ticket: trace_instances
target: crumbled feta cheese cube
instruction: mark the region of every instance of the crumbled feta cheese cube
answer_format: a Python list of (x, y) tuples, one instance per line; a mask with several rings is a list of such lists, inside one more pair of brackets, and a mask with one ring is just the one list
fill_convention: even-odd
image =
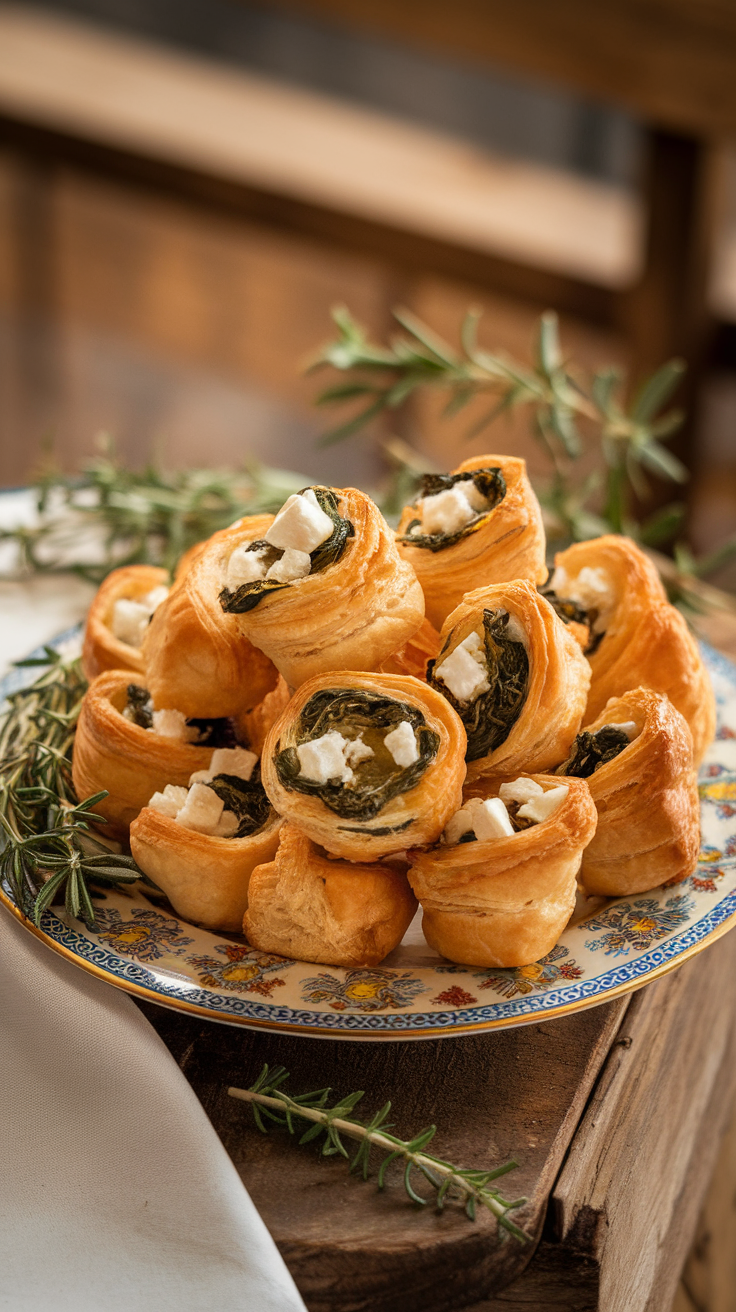
[(609, 613), (614, 606), (615, 598), (610, 578), (606, 571), (599, 567), (583, 566), (576, 578), (570, 580), (562, 567), (558, 567), (552, 576), (551, 587), (559, 597), (571, 600), (585, 610), (595, 609), (600, 613), (593, 626), (594, 633), (605, 631)]
[(176, 817), (176, 822), (185, 827), (204, 834), (214, 834), (224, 809), (224, 804), (214, 791), (205, 784), (197, 782), (189, 790), (186, 802)]
[(384, 744), (398, 766), (407, 768), (419, 759), (419, 755), (414, 728), (408, 721), (402, 721), (398, 726), (384, 737)]
[(488, 500), (476, 486), (472, 479), (463, 479), (460, 484), (461, 489), (472, 509), (477, 513), (483, 513), (488, 510)]
[(526, 648), (528, 648), (528, 635), (520, 622), (515, 615), (509, 614), (508, 622), (505, 628), (505, 634), (507, 638), (513, 642), (522, 644)]
[(307, 576), (311, 568), (311, 559), (309, 553), (288, 547), (281, 558), (272, 565), (267, 571), (266, 578), (284, 582), (290, 582)]
[(265, 535), (265, 540), (276, 548), (293, 548), (300, 552), (309, 553), (331, 536), (334, 530), (333, 522), (320, 506), (314, 491), (310, 488), (304, 492), (289, 497)]
[(436, 677), (442, 680), (458, 702), (473, 701), (490, 688), (486, 665), (484, 644), (478, 634), (474, 632), (467, 636), (435, 670)]
[(514, 781), (503, 783), (499, 789), (499, 795), (505, 804), (513, 803), (524, 804), (539, 796), (543, 795), (544, 789), (532, 779), (524, 778), (518, 778)]
[(528, 819), (536, 823), (540, 823), (550, 817), (565, 799), (569, 792), (569, 786), (556, 786), (543, 793), (541, 797), (535, 797), (519, 808), (518, 817), (524, 819)]
[(188, 788), (167, 784), (163, 792), (156, 792), (150, 799), (148, 806), (171, 818), (175, 818), (188, 799)]
[(144, 603), (126, 598), (121, 598), (114, 601), (111, 627), (114, 638), (134, 648), (140, 648), (150, 620), (151, 611)]
[(215, 832), (215, 836), (227, 838), (233, 837), (238, 829), (239, 823), (237, 815), (232, 811), (224, 810), (217, 825)]
[(186, 742), (196, 742), (199, 737), (199, 730), (194, 726), (189, 726), (183, 713), (174, 709), (161, 709), (153, 712), (152, 717), (153, 723), (151, 731), (159, 736), (175, 739)]
[(363, 741), (361, 733), (357, 738), (347, 743), (344, 752), (344, 756), (349, 766), (354, 767), (375, 755), (373, 749)]
[(423, 533), (430, 535), (435, 533), (452, 534), (463, 528), (474, 518), (476, 513), (465, 494), (464, 484), (457, 484), (436, 494), (422, 498), (417, 505), (421, 513)]
[(344, 783), (349, 782), (353, 779), (353, 772), (345, 760), (345, 752), (348, 742), (339, 732), (332, 730), (319, 738), (299, 745), (296, 750), (300, 764), (300, 777), (321, 784), (334, 780)]
[(228, 774), (241, 778), (246, 781), (250, 780), (259, 757), (248, 749), (240, 747), (234, 748), (221, 748), (213, 750), (209, 769), (213, 776), (220, 774)]
[(143, 603), (147, 606), (151, 614), (166, 600), (169, 594), (169, 590), (165, 585), (161, 585), (151, 590), (143, 599)]
[(247, 543), (236, 548), (231, 555), (228, 562), (225, 582), (228, 590), (233, 591), (243, 585), (263, 579), (266, 574), (266, 568), (263, 550), (249, 551)]
[(477, 806), (473, 808), (472, 817), (474, 833), (479, 841), (486, 841), (506, 836), (512, 836), (515, 832), (502, 798), (498, 797), (484, 800)]

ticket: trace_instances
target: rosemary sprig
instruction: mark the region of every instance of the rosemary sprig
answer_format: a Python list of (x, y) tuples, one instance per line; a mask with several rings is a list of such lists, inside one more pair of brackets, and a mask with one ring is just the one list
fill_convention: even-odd
[[(523, 1204), (527, 1199), (507, 1200), (489, 1184), (518, 1166), (514, 1160), (490, 1171), (461, 1169), (424, 1151), (437, 1131), (433, 1124), (409, 1140), (403, 1140), (389, 1133), (387, 1118), (392, 1107), (389, 1100), (367, 1124), (351, 1115), (364, 1092), (350, 1093), (328, 1108), (327, 1101), (332, 1089), (326, 1088), (299, 1095), (287, 1095), (282, 1088), (290, 1075), (282, 1066), (270, 1070), (266, 1064), (250, 1089), (228, 1088), (228, 1095), (250, 1103), (256, 1123), (262, 1132), (268, 1133), (267, 1120), (300, 1136), (299, 1143), (304, 1144), (326, 1135), (321, 1151), (324, 1157), (339, 1154), (350, 1160), (343, 1138), (355, 1139), (361, 1145), (350, 1163), (350, 1171), (361, 1170), (364, 1180), (368, 1178), (371, 1152), (374, 1148), (385, 1155), (378, 1172), (378, 1189), (384, 1189), (387, 1169), (394, 1162), (402, 1164), (404, 1189), (412, 1203), (425, 1206), (430, 1200), (417, 1192), (411, 1177), (414, 1171), (428, 1181), (435, 1193), (435, 1207), (442, 1211), (446, 1202), (454, 1198), (461, 1201), (469, 1218), (474, 1221), (479, 1206), (489, 1210), (502, 1228), (524, 1243), (530, 1237), (510, 1219), (509, 1213)], [(313, 1123), (305, 1132), (294, 1122), (299, 1120)]]
[(0, 542), (14, 542), (18, 556), (18, 573), (72, 571), (98, 584), (116, 566), (145, 563), (172, 569), (188, 548), (244, 515), (278, 510), (288, 495), (301, 489), (308, 480), (305, 476), (256, 464), (237, 471), (222, 469), (192, 469), (168, 473), (152, 462), (139, 472), (125, 467), (116, 456), (111, 440), (104, 435), (98, 439), (98, 455), (86, 463), (79, 475), (67, 476), (53, 465), (46, 468), (35, 482), (38, 521), (34, 526), (0, 530)]
[[(604, 531), (629, 532), (636, 529), (633, 516), (634, 498), (647, 496), (647, 471), (671, 482), (682, 483), (689, 477), (684, 466), (663, 444), (683, 422), (680, 410), (664, 410), (686, 367), (680, 360), (671, 360), (642, 384), (627, 406), (624, 401), (624, 379), (614, 367), (603, 368), (583, 383), (562, 356), (557, 315), (548, 311), (540, 319), (531, 368), (503, 353), (491, 353), (477, 345), (478, 310), (469, 310), (462, 325), (460, 350), (455, 350), (408, 310), (393, 311), (402, 329), (386, 347), (374, 345), (346, 308), (340, 307), (332, 313), (338, 332), (308, 364), (308, 372), (329, 366), (347, 376), (347, 381), (324, 389), (315, 399), (318, 405), (333, 405), (360, 398), (359, 412), (327, 433), (323, 441), (330, 444), (360, 431), (381, 412), (395, 410), (415, 392), (427, 387), (447, 393), (446, 416), (457, 414), (478, 396), (488, 396), (492, 403), (467, 434), (474, 437), (499, 416), (523, 406), (532, 409), (535, 433), (552, 465), (552, 479), (540, 498), (557, 523), (560, 536), (581, 540)], [(602, 511), (597, 515), (587, 508), (588, 499), (598, 491), (596, 481), (589, 478), (577, 486), (571, 475), (572, 464), (584, 451), (580, 421), (594, 428), (607, 467)], [(660, 511), (656, 520), (641, 526), (637, 535), (645, 541), (662, 540), (662, 530), (680, 522), (679, 506), (667, 507), (668, 522)]]
[(131, 883), (143, 876), (131, 857), (113, 852), (94, 835), (94, 828), (105, 821), (90, 809), (108, 794), (103, 791), (80, 802), (75, 795), (71, 777), (71, 751), (82, 698), (87, 686), (78, 659), (68, 659), (49, 646), (42, 657), (18, 662), (19, 667), (43, 666), (45, 671), (31, 684), (8, 695), (7, 708), (0, 717), (0, 878), (7, 885), (18, 908), (38, 926), (43, 911), (63, 895), (67, 911), (94, 928), (95, 916), (89, 885)]

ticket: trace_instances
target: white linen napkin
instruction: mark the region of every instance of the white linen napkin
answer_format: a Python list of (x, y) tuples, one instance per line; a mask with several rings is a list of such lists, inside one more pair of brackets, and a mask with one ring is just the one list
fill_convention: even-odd
[(157, 1034), (127, 996), (62, 959), (0, 907), (0, 1308), (11, 1312), (235, 1312), (305, 1312), (304, 1305), (275, 1246), (197, 1098)]

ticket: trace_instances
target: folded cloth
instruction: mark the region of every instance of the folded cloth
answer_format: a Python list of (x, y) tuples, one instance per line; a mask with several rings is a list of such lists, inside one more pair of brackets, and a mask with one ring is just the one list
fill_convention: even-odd
[(273, 1242), (199, 1102), (157, 1034), (127, 996), (82, 971), (48, 949), (2, 908), (0, 921), (0, 1308), (13, 1312), (100, 1312), (286, 1312), (305, 1312), (304, 1305)]

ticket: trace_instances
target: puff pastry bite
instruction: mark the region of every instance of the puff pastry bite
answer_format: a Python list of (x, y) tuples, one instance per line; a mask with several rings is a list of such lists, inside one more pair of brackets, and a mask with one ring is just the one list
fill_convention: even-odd
[(378, 965), (400, 942), (413, 917), (417, 905), (408, 883), (404, 867), (399, 863), (354, 864), (344, 860), (331, 858), (290, 822), (282, 827), (277, 854), (271, 863), (261, 865), (253, 872), (242, 930), (255, 948), (289, 957), (335, 966), (352, 967)]
[(268, 515), (246, 517), (229, 528), (216, 533), (201, 550), (192, 548), (188, 568), (180, 575), (166, 602), (159, 608), (146, 633), (143, 650), (146, 683), (156, 706), (177, 708), (186, 715), (220, 719), (255, 707), (277, 683), (278, 671), (269, 659), (244, 636), (236, 616), (223, 613), (219, 600), (223, 570), (234, 551), (267, 531), (274, 517)]
[(327, 670), (373, 670), (418, 629), (424, 616), (424, 596), (413, 569), (399, 558), (392, 534), (375, 504), (357, 489), (332, 489), (316, 486), (289, 498), (267, 531), (254, 535), (221, 563), (221, 604), (227, 618), (238, 621), (246, 636), (272, 660), (292, 688)]
[(546, 579), (545, 537), (539, 504), (527, 476), (525, 460), (505, 456), (487, 455), (466, 460), (448, 475), (426, 475), (416, 504), (404, 508), (396, 535), (401, 556), (413, 566), (425, 594), (426, 615), (438, 629), (467, 592), (490, 583), (499, 583), (521, 578), (540, 584)]
[(128, 669), (140, 672), (144, 669), (141, 645), (153, 613), (168, 596), (169, 575), (165, 569), (147, 565), (124, 566), (111, 572), (102, 583), (91, 604), (86, 623), (83, 643), (82, 664), (85, 676), (90, 681), (106, 669)]
[(298, 690), (267, 737), (262, 758), (262, 773), (265, 789), (275, 809), (328, 851), (351, 861), (374, 861), (412, 845), (436, 841), (451, 813), (459, 806), (465, 771), (465, 732), (459, 718), (444, 697), (411, 676), (334, 672), (310, 680)]
[(667, 695), (689, 724), (693, 740), (694, 761), (697, 768), (715, 732), (715, 704), (711, 684), (696, 643), (683, 616), (668, 601), (654, 564), (630, 538), (610, 535), (574, 545), (556, 556), (551, 586), (559, 597), (572, 600), (589, 613), (594, 638), (587, 651), (592, 677), (585, 719), (596, 719), (610, 697), (619, 697), (635, 687), (646, 686)]
[(584, 849), (595, 833), (597, 814), (586, 781), (572, 777), (563, 781), (551, 775), (535, 774), (508, 781), (476, 785), (461, 811), (452, 818), (441, 843), (424, 852), (409, 851), (409, 880), (423, 908), (423, 930), (428, 943), (448, 959), (461, 964), (494, 967), (526, 966), (538, 960), (554, 947), (573, 910), (576, 896), (576, 878)]
[(441, 632), (443, 647), (427, 674), (429, 684), (449, 700), (461, 718), (467, 734), (468, 783), (485, 774), (503, 774), (554, 767), (567, 755), (582, 721), (590, 678), (589, 666), (579, 646), (551, 606), (528, 581), (519, 580), (471, 591), (448, 617)]
[[(197, 730), (187, 731), (183, 714), (164, 712), (169, 718), (158, 726), (164, 733), (145, 728), (130, 717), (129, 688), (133, 687), (130, 671), (105, 671), (93, 681), (83, 699), (75, 737), (72, 764), (72, 779), (78, 797), (85, 798), (105, 789), (109, 795), (93, 808), (108, 821), (105, 833), (125, 839), (132, 821), (154, 793), (169, 784), (186, 785), (194, 771), (208, 768), (213, 746), (195, 746), (191, 739), (201, 737)], [(146, 690), (138, 689), (139, 699), (144, 705), (147, 698)]]
[(583, 854), (580, 881), (587, 893), (605, 896), (622, 896), (681, 881), (696, 869), (700, 842), (700, 810), (690, 731), (686, 722), (664, 694), (639, 687), (620, 698), (611, 698), (598, 717), (577, 737), (569, 759), (554, 773), (585, 778), (598, 811), (598, 830)]
[(266, 737), (290, 700), (291, 692), (283, 677), (279, 674), (276, 686), (251, 710), (242, 713), (235, 717), (236, 732), (239, 740), (245, 743), (260, 757), (262, 753)]
[(212, 929), (240, 931), (248, 899), (248, 888), (253, 868), (275, 857), (281, 820), (272, 809), (261, 784), (257, 756), (246, 749), (215, 749), (206, 770), (197, 772), (188, 788), (169, 785), (154, 794), (130, 826), (131, 851), (140, 868), (164, 891), (175, 910), (186, 919)]

